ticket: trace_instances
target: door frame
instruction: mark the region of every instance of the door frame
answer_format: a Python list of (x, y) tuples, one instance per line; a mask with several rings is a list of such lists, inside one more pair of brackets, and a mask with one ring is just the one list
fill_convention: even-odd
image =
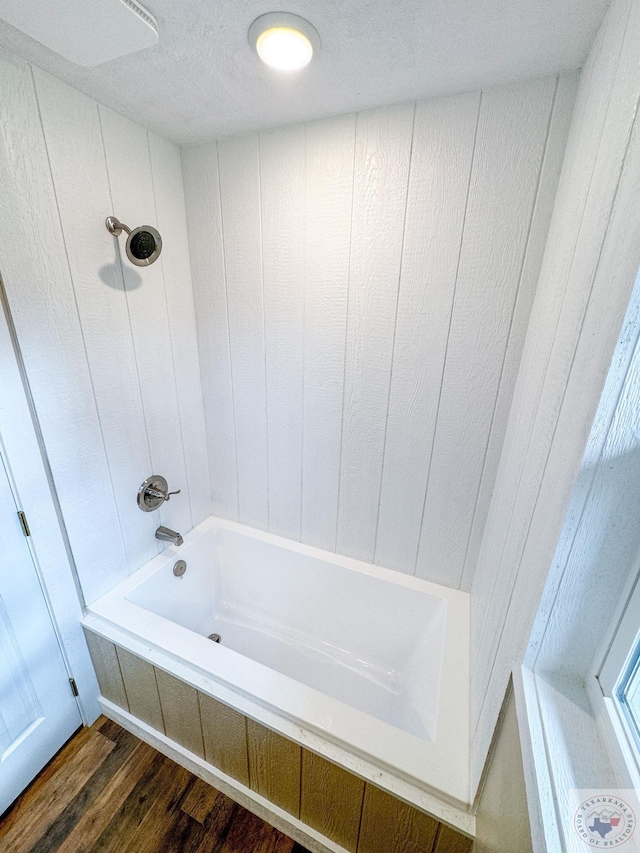
[(45, 450), (2, 280), (0, 275), (0, 412), (0, 450), (6, 462), (11, 487), (19, 507), (25, 514), (31, 531), (27, 540), (69, 676), (75, 680), (78, 692), (77, 701), (84, 724), (89, 726), (101, 714), (98, 702), (99, 688), (80, 622), (83, 612), (84, 602)]

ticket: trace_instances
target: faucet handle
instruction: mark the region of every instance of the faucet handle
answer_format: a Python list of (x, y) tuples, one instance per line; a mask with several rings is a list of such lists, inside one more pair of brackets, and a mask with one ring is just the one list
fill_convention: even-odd
[(181, 490), (169, 492), (167, 482), (165, 478), (159, 475), (152, 475), (143, 482), (140, 487), (137, 494), (137, 501), (138, 505), (142, 511), (149, 512), (155, 510), (163, 503), (169, 500), (171, 495), (179, 494)]

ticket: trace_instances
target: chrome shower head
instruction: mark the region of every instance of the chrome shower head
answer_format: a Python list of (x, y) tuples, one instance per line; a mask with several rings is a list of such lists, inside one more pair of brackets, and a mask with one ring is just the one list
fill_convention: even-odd
[(141, 226), (131, 230), (114, 216), (109, 216), (105, 223), (108, 231), (117, 238), (123, 230), (127, 233), (126, 250), (127, 257), (135, 266), (147, 266), (155, 262), (162, 250), (162, 240), (158, 231), (150, 226)]

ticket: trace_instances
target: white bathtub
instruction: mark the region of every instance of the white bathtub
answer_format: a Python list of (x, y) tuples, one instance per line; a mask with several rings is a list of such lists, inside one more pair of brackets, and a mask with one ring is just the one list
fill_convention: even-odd
[[(86, 627), (125, 647), (253, 717), (335, 759), (348, 754), (356, 756), (352, 768), (416, 802), (407, 792), (426, 789), (465, 805), (469, 798), (468, 744), (469, 622), (467, 594), (297, 543), (216, 518), (209, 518), (187, 535), (181, 548), (169, 548), (87, 609)], [(188, 562), (184, 577), (175, 578), (172, 567), (178, 558)], [(220, 645), (207, 638), (214, 632), (222, 636)], [(388, 781), (408, 782), (401, 790)]]

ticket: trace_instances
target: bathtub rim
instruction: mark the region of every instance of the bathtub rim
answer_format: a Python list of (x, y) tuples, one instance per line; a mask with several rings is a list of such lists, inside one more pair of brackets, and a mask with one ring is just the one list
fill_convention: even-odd
[[(469, 595), (391, 570), (328, 552), (216, 517), (210, 516), (185, 536), (185, 546), (216, 526), (355, 571), (447, 600), (447, 608), (436, 736), (432, 741), (422, 741), (237, 652), (225, 648), (227, 660), (238, 666), (232, 675), (214, 671), (210, 665), (201, 665), (186, 654), (186, 645), (193, 642), (194, 632), (125, 599), (128, 594), (162, 567), (185, 551), (169, 546), (165, 550), (87, 608), (83, 621), (85, 627), (263, 724), (447, 822), (469, 832)], [(339, 725), (332, 732), (292, 708), (305, 699), (300, 690), (320, 705), (340, 713)], [(364, 716), (381, 738), (374, 752), (360, 735), (358, 725)], [(269, 686), (258, 693), (250, 684), (269, 672)], [(406, 752), (400, 762), (393, 753), (399, 742)], [(173, 650), (165, 636), (174, 632)], [(206, 638), (196, 635), (205, 648), (210, 651)]]

